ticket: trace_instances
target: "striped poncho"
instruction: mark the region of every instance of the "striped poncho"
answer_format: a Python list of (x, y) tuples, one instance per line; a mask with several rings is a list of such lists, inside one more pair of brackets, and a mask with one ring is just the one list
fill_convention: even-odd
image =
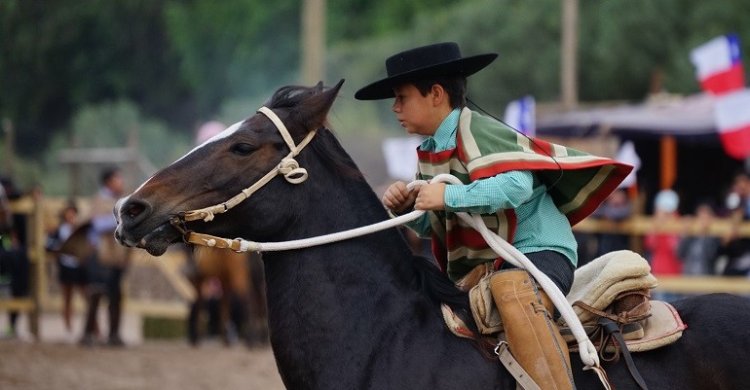
[[(428, 180), (441, 173), (450, 173), (466, 184), (476, 180), (492, 177), (505, 172), (517, 170), (532, 170), (540, 181), (545, 185), (556, 206), (567, 218), (572, 226), (593, 212), (630, 172), (632, 167), (607, 158), (599, 157), (538, 139), (530, 139), (495, 120), (464, 108), (461, 112), (457, 131), (456, 148), (438, 152), (418, 151), (419, 167), (418, 178)], [(428, 212), (433, 240), (433, 250), (438, 261), (451, 278), (455, 280), (479, 263), (496, 260), (497, 256), (486, 244), (479, 233), (464, 224), (454, 213), (442, 211)], [(512, 243), (517, 223), (515, 211), (511, 209), (500, 209), (497, 213), (481, 215), (487, 227), (508, 241)]]

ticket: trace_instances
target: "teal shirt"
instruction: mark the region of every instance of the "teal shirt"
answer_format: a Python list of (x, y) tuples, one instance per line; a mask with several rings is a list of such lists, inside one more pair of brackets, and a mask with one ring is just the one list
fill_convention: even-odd
[[(531, 171), (511, 171), (463, 185), (447, 184), (444, 196), (446, 211), (476, 213), (482, 214), (493, 213), (501, 209), (515, 209), (517, 217), (517, 227), (513, 244), (522, 254), (546, 250), (552, 250), (560, 253), (570, 260), (573, 265), (577, 265), (577, 243), (573, 235), (569, 221), (559, 210), (547, 192), (546, 186), (539, 181)], [(426, 139), (420, 146), (420, 150), (434, 152), (456, 148), (456, 133), (461, 109), (454, 109), (443, 121), (433, 136)], [(406, 225), (422, 236), (430, 236), (429, 220), (426, 215)]]

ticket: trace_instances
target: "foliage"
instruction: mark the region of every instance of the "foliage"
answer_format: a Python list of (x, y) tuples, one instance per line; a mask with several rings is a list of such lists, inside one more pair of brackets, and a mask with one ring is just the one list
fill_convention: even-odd
[(397, 0), (383, 0), (379, 1), (361, 0), (328, 0), (328, 41), (333, 44), (340, 42), (357, 41), (374, 37), (381, 37), (409, 29), (416, 19), (427, 10), (440, 9), (457, 2), (448, 0), (413, 0), (409, 1)]
[(0, 114), (13, 120), (16, 126), (19, 153), (35, 156), (47, 146), (50, 133), (64, 130), (69, 120), (78, 108), (86, 104), (126, 97), (138, 102), (144, 112), (179, 123), (183, 113), (189, 112), (190, 96), (185, 97), (186, 86), (176, 67), (178, 60), (165, 33), (162, 11), (165, 0), (136, 0), (125, 2), (33, 1), (7, 0), (0, 3), (0, 85)]
[[(540, 0), (533, 2), (513, 0), (474, 0), (439, 9), (416, 19), (409, 30), (401, 33), (352, 43), (348, 42), (331, 50), (331, 62), (328, 69), (331, 75), (346, 74), (348, 81), (343, 90), (344, 96), (350, 96), (360, 87), (385, 76), (384, 62), (387, 56), (410, 47), (442, 41), (457, 41), (464, 56), (490, 52), (500, 53), (498, 59), (483, 71), (469, 78), (469, 98), (491, 113), (497, 115), (502, 112), (506, 103), (519, 96), (531, 94), (542, 100), (556, 99), (558, 89), (559, 65), (559, 6), (556, 0)], [(389, 101), (364, 104), (376, 107), (373, 127), (377, 128), (378, 118), (391, 118)], [(392, 120), (387, 128), (401, 131)], [(487, 9), (499, 9), (503, 12), (487, 12)], [(347, 105), (339, 99), (338, 105)]]
[(197, 109), (203, 119), (209, 117), (222, 105), (222, 100), (239, 96), (257, 96), (258, 92), (293, 82), (296, 78), (299, 59), (298, 51), (300, 10), (297, 2), (292, 0), (280, 0), (271, 3), (259, 0), (229, 0), (218, 3), (212, 0), (196, 0), (187, 2), (170, 1), (166, 8), (165, 17), (169, 34), (180, 56), (180, 70), (188, 82), (196, 99)]
[(139, 152), (153, 164), (157, 166), (163, 166), (173, 161), (181, 156), (191, 148), (191, 138), (186, 134), (174, 134), (161, 122), (145, 118), (141, 115), (137, 106), (130, 102), (124, 101), (116, 102), (84, 107), (73, 119), (74, 137), (74, 144), (78, 147), (121, 147), (129, 144), (129, 137), (136, 137), (135, 141), (139, 146)]
[[(162, 149), (166, 139), (189, 139), (200, 122), (217, 118), (230, 124), (251, 114), (276, 88), (298, 80), (301, 1), (224, 0), (36, 1), (2, 0), (0, 10), (0, 117), (12, 119), (16, 132), (16, 150), (24, 164), (51, 164), (55, 150), (66, 146), (80, 127), (94, 128), (83, 119), (93, 107), (119, 107), (130, 101), (142, 130), (157, 122), (162, 130), (141, 134), (142, 145), (160, 150), (145, 152), (155, 158), (173, 153)], [(331, 118), (334, 128), (341, 132), (402, 133), (390, 114), (390, 101), (366, 103), (353, 100), (354, 90), (385, 75), (384, 61), (387, 56), (413, 46), (447, 40), (457, 41), (466, 55), (488, 52), (500, 53), (497, 62), (469, 79), (470, 99), (492, 113), (500, 114), (508, 101), (528, 93), (540, 101), (555, 101), (560, 94), (560, 0), (425, 0), (405, 1), (327, 0), (327, 81), (330, 85), (342, 78), (347, 79)], [(671, 92), (690, 93), (699, 91), (688, 53), (694, 47), (718, 35), (736, 31), (741, 38), (745, 60), (750, 52), (750, 25), (745, 20), (750, 11), (750, 1), (726, 0), (720, 3), (695, 0), (581, 0), (580, 4), (578, 61), (579, 97), (584, 101), (617, 99), (642, 100), (653, 88), (664, 88)], [(109, 142), (125, 142), (114, 134), (91, 133)], [(27, 173), (36, 176), (43, 168), (32, 168)]]
[[(714, 37), (732, 32), (740, 34), (745, 59), (750, 51), (750, 30), (745, 17), (750, 11), (750, 3), (740, 0), (725, 1), (720, 4), (695, 0), (662, 0), (657, 2), (646, 0), (583, 2), (581, 30), (580, 73), (581, 97), (586, 100), (619, 99), (639, 100), (643, 98), (654, 88), (685, 94), (699, 91), (694, 69), (689, 59), (689, 54), (692, 49)], [(663, 73), (663, 85), (656, 80)]]
[(71, 166), (59, 164), (59, 157), (62, 150), (70, 147), (79, 148), (121, 148), (134, 144), (138, 145), (139, 162), (137, 171), (130, 172), (134, 181), (139, 182), (153, 173), (153, 169), (167, 165), (186, 153), (191, 147), (191, 139), (185, 134), (172, 132), (161, 122), (144, 118), (135, 104), (127, 101), (119, 101), (96, 105), (84, 106), (71, 120), (73, 132), (69, 135), (59, 134), (50, 141), (50, 151), (42, 162), (37, 164), (37, 172), (33, 176), (36, 182), (44, 183), (46, 193), (60, 195), (73, 192), (85, 195), (96, 190), (98, 171), (106, 165), (123, 165), (119, 162), (106, 163), (79, 167), (79, 188), (69, 188)]

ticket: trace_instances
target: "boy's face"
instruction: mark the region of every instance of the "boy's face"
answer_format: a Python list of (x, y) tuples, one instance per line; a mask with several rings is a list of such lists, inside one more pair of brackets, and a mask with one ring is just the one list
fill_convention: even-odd
[(394, 88), (395, 98), (392, 109), (401, 125), (408, 133), (429, 136), (433, 135), (444, 118), (444, 110), (440, 108), (442, 105), (435, 96), (434, 87), (426, 96), (422, 96), (419, 90), (412, 84), (405, 84)]

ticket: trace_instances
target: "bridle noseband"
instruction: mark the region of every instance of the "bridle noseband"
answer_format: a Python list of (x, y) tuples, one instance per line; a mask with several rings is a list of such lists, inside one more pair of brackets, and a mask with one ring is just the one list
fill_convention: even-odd
[(271, 120), (281, 135), (290, 150), (289, 154), (281, 159), (280, 163), (252, 185), (226, 201), (209, 207), (181, 212), (170, 219), (170, 224), (183, 235), (183, 240), (190, 243), (214, 247), (228, 248), (240, 251), (239, 247), (235, 248), (232, 240), (194, 232), (187, 229), (186, 222), (200, 220), (211, 222), (217, 214), (225, 213), (246, 199), (269, 182), (278, 175), (283, 175), (287, 182), (294, 184), (300, 184), (308, 178), (307, 170), (299, 166), (295, 158), (311, 141), (316, 134), (316, 130), (310, 131), (302, 141), (297, 145), (286, 127), (277, 115), (270, 109), (264, 106), (256, 110)]

